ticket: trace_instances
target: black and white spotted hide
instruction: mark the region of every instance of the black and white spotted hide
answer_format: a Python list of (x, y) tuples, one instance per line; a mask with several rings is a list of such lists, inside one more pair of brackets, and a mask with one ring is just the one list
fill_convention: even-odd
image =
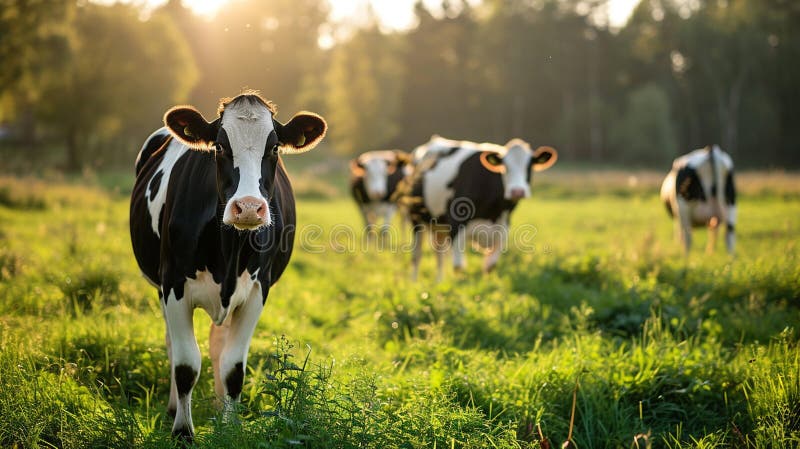
[(494, 268), (506, 247), (509, 233), (509, 217), (520, 200), (531, 196), (532, 173), (550, 168), (557, 160), (557, 150), (544, 146), (533, 150), (528, 143), (520, 139), (513, 139), (504, 145), (458, 141), (433, 136), (430, 141), (413, 151), (414, 173), (409, 179), (409, 188), (403, 199), (409, 209), (409, 216), (414, 227), (412, 264), (413, 268), (412, 277), (416, 280), (421, 256), (421, 242), (424, 231), (430, 229), (437, 256), (437, 280), (443, 279), (443, 255), (447, 249), (452, 248), (454, 269), (461, 272), (466, 266), (465, 250), (469, 243), (484, 253), (483, 272), (489, 272)]
[(295, 226), (295, 203), (290, 183), (281, 160), (281, 155), (309, 151), (324, 137), (326, 122), (314, 113), (299, 113), (284, 125), (275, 119), (273, 106), (253, 91), (221, 102), (218, 118), (208, 123), (194, 107), (180, 106), (169, 110), (164, 117), (165, 127), (154, 132), (146, 141), (136, 161), (136, 179), (130, 206), (130, 229), (134, 253), (142, 273), (158, 290), (166, 326), (166, 343), (171, 366), (171, 385), (168, 409), (174, 415), (173, 434), (187, 441), (193, 439), (194, 429), (191, 414), (192, 390), (201, 372), (201, 354), (195, 338), (192, 315), (195, 308), (203, 308), (212, 319), (210, 345), (216, 392), (223, 401), (226, 414), (231, 414), (242, 390), (250, 341), (271, 286), (278, 280), (287, 265), (292, 252)]
[(693, 227), (707, 227), (709, 231), (709, 238), (706, 252), (713, 252), (715, 245), (719, 227), (724, 224), (726, 228), (726, 245), (728, 253), (733, 254), (735, 249), (735, 228), (737, 219), (736, 194), (734, 179), (734, 168), (732, 158), (717, 145), (713, 145), (693, 151), (676, 159), (671, 170), (664, 180), (661, 190), (661, 198), (675, 223), (676, 235), (683, 244), (685, 252), (689, 253), (692, 243), (691, 231)]
[(379, 226), (382, 234), (386, 234), (391, 226), (392, 220), (398, 210), (397, 197), (396, 193), (399, 185), (411, 172), (410, 155), (400, 150), (367, 151), (350, 162), (350, 184), (352, 196), (362, 216), (367, 232), (377, 231)]

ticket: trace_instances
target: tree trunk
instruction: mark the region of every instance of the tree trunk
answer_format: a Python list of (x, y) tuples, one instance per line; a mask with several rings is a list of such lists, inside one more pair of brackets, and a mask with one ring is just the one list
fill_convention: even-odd
[(743, 64), (736, 78), (731, 84), (729, 88), (725, 91), (721, 88), (716, 88), (717, 107), (719, 120), (721, 145), (725, 151), (732, 155), (736, 155), (738, 143), (738, 120), (742, 94), (747, 76), (748, 68)]
[(71, 126), (66, 135), (66, 156), (67, 156), (65, 169), (69, 172), (75, 173), (80, 171), (82, 167), (81, 155), (78, 139), (78, 131)]
[(569, 88), (565, 88), (562, 92), (562, 117), (561, 121), (569, 124), (564, 137), (566, 146), (563, 149), (568, 150), (561, 154), (569, 154), (574, 155), (577, 153), (578, 145), (576, 142), (576, 136), (580, 135), (576, 125), (575, 115), (574, 110), (575, 96)]
[(729, 154), (734, 155), (737, 153), (738, 141), (738, 121), (743, 89), (747, 78), (747, 67), (743, 66), (740, 71), (736, 80), (731, 87), (728, 94), (727, 120), (724, 124), (723, 132), (724, 148)]
[(30, 154), (35, 154), (37, 140), (36, 137), (36, 121), (32, 106), (28, 104), (23, 104), (19, 122), (20, 142), (24, 148), (28, 150)]
[(588, 110), (589, 120), (589, 140), (590, 160), (598, 163), (601, 159), (601, 154), (603, 143), (603, 136), (601, 123), (597, 116), (597, 109), (600, 103), (597, 82), (598, 63), (597, 58), (597, 38), (591, 41), (591, 45), (589, 60), (588, 80), (589, 96)]

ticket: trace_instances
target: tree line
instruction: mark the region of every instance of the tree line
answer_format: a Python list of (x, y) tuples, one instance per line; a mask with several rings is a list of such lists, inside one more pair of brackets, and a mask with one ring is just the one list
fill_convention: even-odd
[[(0, 147), (21, 163), (51, 164), (68, 170), (128, 164), (168, 107), (180, 103), (194, 104), (210, 119), (216, 114), (217, 101), (246, 87), (259, 89), (280, 107), (278, 118), (286, 121), (299, 108), (321, 112), (330, 122), (329, 149), (343, 156), (384, 147), (411, 150), (437, 132), (445, 137), (503, 143), (513, 137), (557, 147), (562, 158), (582, 164), (664, 167), (679, 153), (717, 142), (743, 167), (799, 167), (800, 107), (800, 3), (790, 0), (642, 0), (622, 29), (608, 26), (608, 0), (484, 0), (479, 3), (442, 0), (438, 8), (415, 4), (416, 26), (408, 30), (386, 32), (374, 16), (357, 26), (331, 23), (326, 0), (232, 0), (212, 19), (197, 17), (176, 0), (147, 13), (129, 4), (103, 5), (75, 0), (6, 0), (0, 15)], [(319, 46), (321, 35), (334, 35), (333, 46)]]

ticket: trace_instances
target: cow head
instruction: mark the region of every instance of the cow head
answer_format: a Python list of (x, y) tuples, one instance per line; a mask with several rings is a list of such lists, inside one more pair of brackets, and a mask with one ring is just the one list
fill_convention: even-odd
[(287, 124), (282, 124), (274, 118), (276, 112), (275, 107), (255, 92), (246, 92), (236, 97), (222, 100), (218, 112), (219, 118), (209, 123), (195, 108), (188, 106), (177, 106), (169, 110), (164, 117), (165, 125), (175, 137), (193, 149), (214, 151), (217, 170), (217, 185), (220, 201), (224, 204), (223, 223), (241, 230), (251, 230), (270, 225), (272, 221), (268, 204), (274, 192), (275, 176), (281, 154), (301, 153), (313, 149), (325, 135), (327, 126), (322, 117), (310, 112), (297, 113)]
[(541, 146), (535, 150), (531, 149), (528, 143), (520, 139), (513, 139), (505, 144), (505, 153), (486, 151), (481, 154), (481, 161), (484, 167), (493, 172), (502, 174), (504, 189), (504, 198), (509, 200), (516, 201), (530, 196), (530, 184), (533, 171), (542, 171), (552, 166), (557, 161), (557, 152), (553, 147)]
[(410, 155), (402, 151), (396, 150), (390, 151), (373, 151), (365, 153), (357, 158), (352, 160), (350, 164), (351, 173), (357, 177), (363, 177), (365, 190), (368, 196), (371, 200), (379, 200), (387, 195), (388, 191), (388, 177), (392, 175), (398, 170), (404, 170), (406, 166), (410, 161)]

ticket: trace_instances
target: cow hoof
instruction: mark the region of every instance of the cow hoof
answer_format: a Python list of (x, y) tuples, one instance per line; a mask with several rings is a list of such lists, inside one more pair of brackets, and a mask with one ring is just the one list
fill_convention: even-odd
[(180, 444), (180, 445), (185, 447), (188, 446), (193, 445), (194, 441), (192, 431), (186, 427), (181, 428), (172, 431), (172, 435)]

